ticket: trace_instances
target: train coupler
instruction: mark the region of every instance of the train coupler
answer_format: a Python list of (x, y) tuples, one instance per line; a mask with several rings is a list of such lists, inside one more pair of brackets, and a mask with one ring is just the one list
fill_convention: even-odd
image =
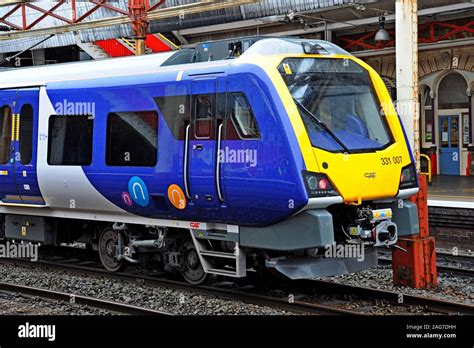
[(373, 210), (367, 207), (357, 209), (356, 218), (354, 222), (348, 226), (349, 236), (352, 239), (358, 239), (364, 242), (368, 242), (376, 247), (383, 246), (389, 247), (397, 242), (398, 233), (397, 232), (397, 226), (391, 219), (393, 215), (392, 210), (389, 208)]

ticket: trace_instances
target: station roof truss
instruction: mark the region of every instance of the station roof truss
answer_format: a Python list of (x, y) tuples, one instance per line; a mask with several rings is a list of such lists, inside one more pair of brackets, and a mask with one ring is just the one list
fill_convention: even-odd
[[(394, 42), (375, 43), (372, 36), (376, 32), (380, 15), (385, 15), (389, 33), (395, 20), (394, 0), (197, 0), (67, 0), (34, 2), (30, 1), (2, 0), (0, 7), (0, 26), (7, 26), (13, 30), (6, 32), (0, 31), (0, 53), (15, 52), (26, 49), (52, 34), (56, 35), (35, 48), (42, 48), (75, 45), (78, 39), (83, 43), (134, 36), (133, 25), (134, 17), (130, 16), (129, 1), (143, 1), (147, 3), (146, 16), (148, 23), (148, 33), (170, 33), (185, 47), (191, 46), (198, 42), (235, 36), (263, 35), (278, 36), (300, 36), (312, 38), (321, 38), (320, 33), (329, 34), (336, 33), (338, 39), (344, 37), (351, 41), (337, 41), (341, 45), (348, 45), (356, 55), (393, 49)], [(419, 30), (428, 31), (428, 35), (420, 37), (420, 44), (427, 45), (432, 42), (444, 44), (464, 33), (471, 33), (472, 23), (451, 22), (449, 17), (458, 18), (467, 18), (474, 12), (474, 3), (466, 1), (454, 3), (448, 0), (418, 0), (420, 23), (434, 22)], [(452, 23), (455, 27), (451, 30), (439, 23)], [(297, 19), (302, 20), (308, 25), (302, 26)], [(287, 20), (293, 16), (294, 20)]]
[[(433, 21), (420, 24), (418, 30), (419, 36), (418, 40), (420, 44), (425, 44), (436, 43), (442, 41), (456, 39), (462, 39), (474, 37), (474, 21), (470, 20), (465, 22), (465, 24), (460, 24), (447, 22)], [(337, 38), (344, 43), (343, 48), (347, 50), (377, 50), (391, 47), (395, 47), (395, 29), (389, 29), (388, 32), (392, 40), (376, 42), (373, 40), (378, 30), (374, 30), (357, 36), (340, 36)]]
[[(8, 31), (0, 33), (0, 41), (14, 40), (7, 43), (16, 48), (11, 51), (22, 49), (22, 43), (17, 39), (31, 39), (37, 37), (70, 33), (69, 37), (56, 39), (63, 42), (50, 43), (46, 46), (62, 46), (75, 43), (71, 33), (80, 33), (82, 40), (86, 42), (133, 35), (131, 25), (135, 19), (128, 4), (134, 0), (87, 0), (83, 1), (75, 0), (60, 0), (56, 2), (48, 1), (37, 3), (29, 1), (16, 2), (8, 4), (3, 3), (0, 7), (0, 24)], [(142, 0), (146, 5), (146, 11), (145, 15), (147, 21), (159, 20), (169, 18), (177, 18), (178, 21), (190, 15), (229, 9), (258, 1), (259, 0), (202, 0), (178, 5), (178, 1), (153, 0)], [(10, 51), (3, 44), (4, 48), (0, 51), (5, 52)]]

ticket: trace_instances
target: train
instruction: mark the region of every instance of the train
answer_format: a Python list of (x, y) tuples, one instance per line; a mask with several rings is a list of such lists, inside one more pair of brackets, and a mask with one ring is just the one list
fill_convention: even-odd
[(417, 208), (408, 198), (418, 192), (417, 172), (405, 132), (383, 81), (370, 66), (330, 42), (290, 38), (252, 37), (202, 43), (193, 48), (149, 55), (0, 70), (0, 239), (17, 242), (54, 245), (79, 242), (96, 251), (105, 269), (114, 272), (129, 264), (139, 264), (151, 259), (166, 271), (180, 275), (190, 284), (202, 284), (211, 275), (239, 278), (268, 271), (294, 279), (337, 275), (369, 268), (377, 264), (376, 247), (394, 248), (399, 236), (418, 234), (419, 230)]

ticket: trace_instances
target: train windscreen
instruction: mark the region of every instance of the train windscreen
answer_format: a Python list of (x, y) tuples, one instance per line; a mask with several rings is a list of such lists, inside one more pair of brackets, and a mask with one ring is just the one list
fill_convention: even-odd
[(363, 152), (383, 149), (392, 143), (392, 138), (380, 103), (374, 90), (368, 71), (349, 59), (301, 58), (287, 58), (280, 64), (279, 70), (297, 106), (313, 146), (332, 152)]

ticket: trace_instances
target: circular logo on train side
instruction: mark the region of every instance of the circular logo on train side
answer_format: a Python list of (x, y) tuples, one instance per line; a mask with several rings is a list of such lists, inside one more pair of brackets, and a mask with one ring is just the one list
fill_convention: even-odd
[(134, 202), (138, 205), (142, 207), (146, 207), (149, 203), (149, 195), (148, 190), (146, 185), (142, 179), (136, 176), (133, 176), (129, 181), (128, 186), (128, 190), (131, 197)]
[(130, 207), (133, 206), (132, 198), (128, 192), (123, 192), (121, 196), (124, 203), (126, 205)]
[(173, 184), (169, 186), (168, 191), (168, 197), (170, 201), (175, 208), (180, 209), (180, 210), (185, 209), (186, 205), (186, 198), (183, 191), (182, 190), (178, 185), (174, 184)]

